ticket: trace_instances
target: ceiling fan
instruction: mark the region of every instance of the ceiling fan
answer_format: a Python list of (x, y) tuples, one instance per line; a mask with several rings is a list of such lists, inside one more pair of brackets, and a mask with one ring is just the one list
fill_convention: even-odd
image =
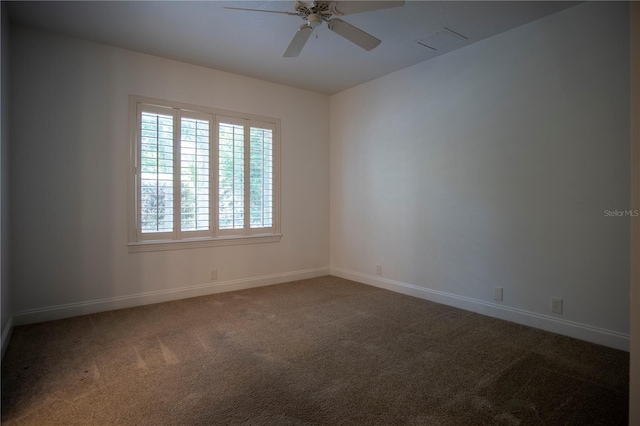
[(325, 21), (329, 29), (364, 49), (370, 51), (381, 43), (381, 40), (334, 16), (339, 16), (389, 8), (403, 6), (405, 1), (295, 1), (294, 12), (286, 11), (278, 11), (229, 7), (224, 7), (226, 9), (259, 12), (285, 14), (299, 17), (306, 21), (298, 30), (284, 53), (283, 57), (297, 57), (300, 53), (314, 29)]

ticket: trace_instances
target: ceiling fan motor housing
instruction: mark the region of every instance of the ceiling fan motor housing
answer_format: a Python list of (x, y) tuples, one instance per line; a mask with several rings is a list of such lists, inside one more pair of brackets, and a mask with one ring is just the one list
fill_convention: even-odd
[(312, 1), (296, 1), (295, 6), (296, 14), (306, 20), (312, 15), (317, 15), (322, 20), (326, 21), (330, 18), (332, 13), (331, 8), (331, 2), (319, 1), (318, 2)]

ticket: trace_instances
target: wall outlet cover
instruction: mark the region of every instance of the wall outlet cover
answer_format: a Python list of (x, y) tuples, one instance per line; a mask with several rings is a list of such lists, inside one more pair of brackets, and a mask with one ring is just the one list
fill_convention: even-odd
[(552, 312), (558, 314), (562, 314), (563, 312), (563, 299), (552, 298)]
[(493, 288), (494, 292), (494, 300), (499, 301), (503, 301), (503, 288), (501, 287), (495, 287)]

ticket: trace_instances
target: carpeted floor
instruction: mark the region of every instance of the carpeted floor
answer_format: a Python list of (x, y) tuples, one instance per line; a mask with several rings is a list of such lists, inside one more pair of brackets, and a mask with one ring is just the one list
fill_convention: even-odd
[(44, 425), (53, 424), (76, 425), (341, 425), (622, 425), (627, 423), (628, 397), (628, 353), (459, 310), (334, 277), (309, 280), (85, 316), (15, 328), (2, 365), (2, 425)]

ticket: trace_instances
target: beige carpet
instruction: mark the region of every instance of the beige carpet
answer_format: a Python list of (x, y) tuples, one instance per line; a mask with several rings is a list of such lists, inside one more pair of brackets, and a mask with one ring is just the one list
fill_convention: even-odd
[(57, 424), (72, 425), (341, 425), (622, 425), (627, 423), (628, 353), (451, 308), (334, 277), (323, 278), (103, 313), (15, 328), (2, 367), (2, 425), (40, 425)]

